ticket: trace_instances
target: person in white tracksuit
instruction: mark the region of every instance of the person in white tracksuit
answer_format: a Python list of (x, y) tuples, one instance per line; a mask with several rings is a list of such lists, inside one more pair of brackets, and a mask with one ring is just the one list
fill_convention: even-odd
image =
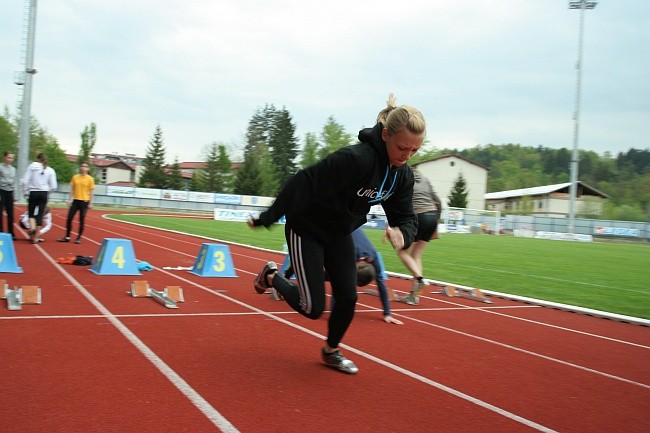
[[(52, 216), (51, 209), (47, 206), (44, 213), (43, 218), (42, 226), (40, 231), (40, 235), (44, 234), (50, 230), (52, 226)], [(30, 212), (26, 211), (21, 215), (20, 220), (21, 226), (29, 231), (30, 226), (29, 223), (29, 213)], [(38, 242), (42, 242), (45, 240), (39, 236)]]

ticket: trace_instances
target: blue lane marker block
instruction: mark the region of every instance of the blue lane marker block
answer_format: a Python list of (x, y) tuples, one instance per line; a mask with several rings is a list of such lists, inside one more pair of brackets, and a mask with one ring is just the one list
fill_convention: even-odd
[(207, 243), (203, 243), (193, 266), (191, 273), (199, 276), (210, 277), (237, 277), (229, 248), (227, 245)]
[(381, 270), (380, 276), (377, 277), (381, 279), (381, 281), (386, 281), (388, 278), (386, 273), (385, 268), (381, 254), (382, 253), (376, 252), (377, 256), (378, 264)]
[(104, 238), (95, 260), (90, 271), (99, 275), (141, 275), (138, 269), (133, 247), (131, 240), (115, 238)]
[(18, 266), (17, 259), (16, 255), (12, 236), (8, 233), (0, 233), (0, 272), (13, 273), (21, 273), (23, 272), (22, 268)]

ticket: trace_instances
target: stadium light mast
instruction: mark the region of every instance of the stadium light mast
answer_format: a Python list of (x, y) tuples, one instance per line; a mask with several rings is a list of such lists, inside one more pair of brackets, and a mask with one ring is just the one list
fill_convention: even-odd
[(581, 93), (582, 59), (583, 37), (585, 13), (586, 9), (594, 9), (597, 4), (596, 1), (579, 0), (575, 1), (569, 1), (569, 9), (580, 9), (580, 19), (578, 45), (578, 58), (576, 64), (576, 83), (575, 100), (574, 123), (573, 150), (570, 169), (571, 175), (569, 214), (568, 232), (573, 234), (575, 226), (575, 213), (577, 193), (579, 156), (578, 148)]
[(15, 84), (22, 87), (22, 101), (20, 107), (21, 112), (17, 161), (17, 172), (15, 184), (15, 197), (22, 197), (20, 189), (20, 179), (26, 170), (29, 163), (31, 111), (32, 83), (33, 75), (37, 72), (33, 65), (34, 59), (34, 50), (36, 19), (37, 0), (26, 0), (26, 25), (24, 37), (23, 69), (16, 74)]

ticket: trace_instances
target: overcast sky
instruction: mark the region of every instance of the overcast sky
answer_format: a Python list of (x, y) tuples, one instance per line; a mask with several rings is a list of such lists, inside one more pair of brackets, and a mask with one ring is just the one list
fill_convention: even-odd
[[(142, 157), (158, 123), (162, 128), (168, 162), (201, 160), (203, 147), (215, 141), (228, 145), (233, 155), (242, 151), (248, 121), (266, 102), (291, 113), (301, 144), (307, 131), (319, 134), (330, 115), (356, 137), (359, 128), (373, 126), (377, 112), (384, 107), (389, 92), (395, 92), (398, 103), (419, 107), (427, 119), (429, 146), (465, 148), (489, 144), (518, 143), (525, 146), (573, 147), (576, 76), (580, 11), (569, 9), (566, 0), (392, 0), (51, 0), (38, 2), (37, 15), (32, 112), (68, 153), (78, 153), (82, 129), (94, 121), (99, 132), (95, 152), (134, 153)], [(585, 12), (579, 147), (600, 153), (650, 148), (650, 0), (601, 0), (595, 9)], [(0, 17), (0, 104), (15, 112), (18, 92), (13, 73), (21, 69), (25, 0), (4, 0)]]

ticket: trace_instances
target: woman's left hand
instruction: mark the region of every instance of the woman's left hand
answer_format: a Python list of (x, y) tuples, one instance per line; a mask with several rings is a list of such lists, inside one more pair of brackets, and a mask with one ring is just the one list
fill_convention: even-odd
[(402, 232), (399, 228), (393, 228), (388, 226), (385, 231), (385, 236), (389, 241), (394, 249), (398, 251), (404, 248), (404, 240)]
[(399, 325), (403, 325), (403, 322), (399, 320), (394, 318), (390, 315), (386, 315), (385, 317), (384, 315), (384, 320), (386, 323)]

